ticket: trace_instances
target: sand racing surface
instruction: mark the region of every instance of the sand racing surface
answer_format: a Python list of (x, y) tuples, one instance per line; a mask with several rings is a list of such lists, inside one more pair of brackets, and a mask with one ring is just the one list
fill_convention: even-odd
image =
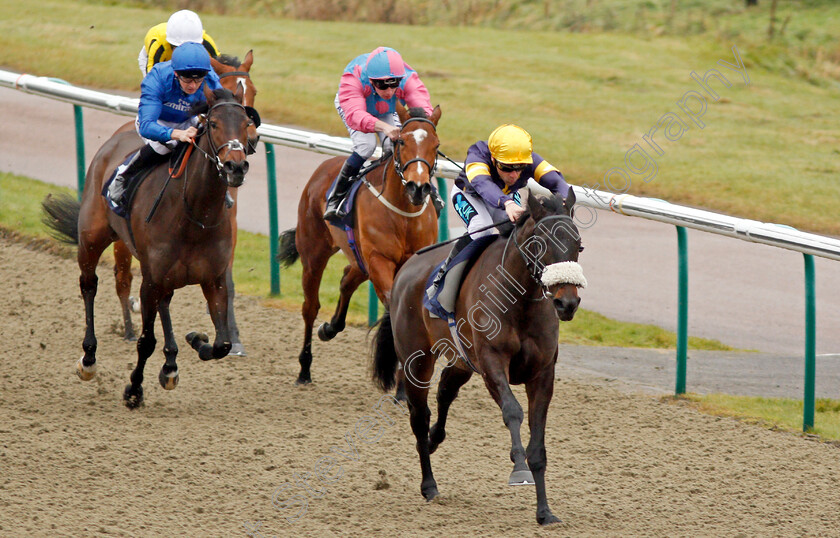
[[(465, 386), (452, 408), (445, 441), (431, 459), (442, 496), (427, 504), (420, 495), (420, 469), (407, 417), (385, 399), (376, 414), (381, 395), (369, 380), (366, 331), (352, 327), (328, 343), (314, 342), (313, 386), (294, 387), (303, 324), (298, 313), (264, 307), (257, 298), (238, 297), (237, 317), (249, 357), (202, 362), (182, 338), (190, 329), (213, 330), (198, 287), (175, 292), (171, 313), (179, 344), (180, 385), (173, 391), (163, 391), (156, 378), (163, 360), (160, 328), (157, 348), (146, 369), (144, 407), (128, 411), (121, 396), (137, 356), (134, 345), (119, 338), (121, 321), (110, 268), (100, 267), (97, 301), (98, 375), (84, 383), (73, 374), (85, 329), (76, 262), (0, 238), (0, 330), (5, 347), (0, 387), (0, 536), (274, 536), (629, 536), (830, 536), (840, 530), (840, 450), (836, 446), (731, 420), (700, 414), (684, 404), (617, 389), (559, 369), (547, 430), (549, 504), (562, 523), (543, 529), (535, 523), (535, 495), (532, 486), (509, 487), (509, 436), (498, 409), (477, 376)], [(525, 404), (524, 389), (516, 388), (517, 399)], [(334, 306), (325, 305), (324, 318)]]

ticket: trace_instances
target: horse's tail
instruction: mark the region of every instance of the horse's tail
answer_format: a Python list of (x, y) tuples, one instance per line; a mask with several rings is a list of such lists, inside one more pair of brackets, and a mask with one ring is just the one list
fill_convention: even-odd
[(64, 243), (78, 245), (78, 223), (81, 203), (75, 198), (66, 194), (62, 194), (54, 196), (50, 193), (41, 204), (43, 213), (42, 222), (47, 226), (49, 234), (56, 239)]
[(390, 391), (396, 384), (396, 374), (399, 360), (395, 348), (393, 331), (391, 321), (390, 312), (386, 311), (382, 318), (371, 328), (376, 330), (371, 346), (373, 356), (371, 374), (373, 381), (385, 392)]
[(293, 228), (280, 233), (279, 244), (277, 259), (287, 267), (291, 266), (299, 257), (299, 253), (296, 247), (296, 229)]

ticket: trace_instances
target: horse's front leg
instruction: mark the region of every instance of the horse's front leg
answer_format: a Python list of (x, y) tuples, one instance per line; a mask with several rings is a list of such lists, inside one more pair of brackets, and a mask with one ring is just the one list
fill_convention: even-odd
[(235, 288), (232, 274), (233, 270), (232, 268), (233, 260), (232, 258), (225, 275), (228, 288), (228, 295), (227, 307), (229, 328), (232, 346), (231, 350), (229, 354), (232, 355), (245, 357), (247, 354), (239, 336), (239, 329), (235, 317), (234, 308)]
[(191, 346), (198, 351), (199, 356), (202, 360), (219, 359), (225, 357), (229, 352), (232, 345), (229, 332), (228, 320), (226, 275), (223, 273), (211, 281), (201, 283), (201, 287), (208, 304), (212, 321), (216, 332), (216, 336), (213, 344), (209, 345), (209, 338), (204, 334), (196, 332), (191, 332), (185, 337)]
[(157, 286), (151, 283), (145, 275), (140, 289), (142, 326), (141, 334), (137, 341), (138, 361), (130, 376), (131, 383), (126, 386), (123, 397), (127, 407), (136, 408), (141, 405), (144, 399), (142, 386), (145, 365), (148, 358), (154, 351), (156, 344), (156, 339), (154, 333), (154, 324), (157, 312), (158, 303), (162, 295), (162, 290)]
[(332, 339), (340, 332), (344, 330), (345, 326), (346, 317), (352, 295), (361, 283), (367, 280), (367, 276), (354, 264), (347, 265), (340, 283), (340, 297), (334, 314), (330, 322), (322, 324), (318, 329), (318, 336), (323, 341), (328, 341)]
[(545, 368), (538, 376), (525, 384), (529, 403), (529, 414), (530, 440), (527, 449), (527, 461), (533, 476), (536, 487), (537, 501), (536, 519), (542, 526), (561, 521), (550, 510), (547, 501), (545, 482), (546, 457), (545, 442), (545, 429), (548, 409), (553, 393), (555, 373), (554, 368), (554, 361), (550, 366)]
[(124, 320), (124, 339), (128, 341), (132, 341), (136, 340), (131, 317), (130, 293), (133, 276), (131, 272), (132, 255), (126, 244), (122, 241), (115, 242), (113, 251), (115, 260), (115, 265), (114, 270), (115, 278), (116, 292), (120, 301)]
[(178, 385), (179, 375), (176, 359), (178, 350), (172, 326), (169, 307), (174, 292), (170, 291), (161, 298), (158, 307), (165, 341), (164, 348), (165, 362), (159, 374), (159, 381), (162, 387), (167, 390), (172, 390)]
[(488, 350), (482, 361), (485, 370), (484, 377), (485, 385), (501, 410), (504, 423), (509, 430), (511, 438), (511, 445), (510, 458), (514, 464), (514, 468), (509, 478), (509, 485), (515, 485), (534, 484), (532, 474), (526, 462), (525, 451), (521, 441), (521, 434), (520, 430), (524, 417), (523, 409), (511, 391), (506, 371), (507, 359), (495, 350)]

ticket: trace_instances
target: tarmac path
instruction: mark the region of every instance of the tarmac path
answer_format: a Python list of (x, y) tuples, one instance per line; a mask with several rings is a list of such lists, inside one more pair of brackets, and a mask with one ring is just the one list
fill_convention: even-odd
[[(722, 364), (743, 364), (745, 371), (763, 372), (766, 379), (755, 390), (766, 395), (768, 388), (783, 387), (785, 395), (801, 397), (804, 344), (804, 296), (803, 259), (798, 253), (688, 229), (689, 259), (689, 334), (716, 339), (737, 348), (755, 350), (762, 353), (717, 355), (723, 363), (709, 366), (711, 378), (719, 375), (723, 388), (711, 383), (693, 385), (693, 361), (689, 367), (689, 390), (703, 392), (724, 390), (728, 392), (749, 391), (741, 378), (727, 379), (732, 369)], [(597, 223), (581, 232), (586, 250), (580, 258), (590, 285), (582, 294), (582, 307), (619, 320), (653, 324), (675, 331), (677, 318), (677, 244), (674, 226), (598, 211)], [(0, 171), (11, 172), (58, 185), (76, 186), (73, 110), (69, 104), (0, 87)], [(840, 264), (817, 257), (815, 261), (817, 285), (817, 313), (818, 395), (837, 397), (840, 387), (834, 372), (840, 367)], [(652, 384), (666, 390), (674, 384), (663, 364), (673, 366), (673, 352), (607, 352), (607, 348), (592, 348), (571, 354), (570, 365), (645, 385)], [(312, 172), (327, 156), (275, 145), (278, 183), (280, 231), (295, 226), (299, 195)], [(265, 151), (262, 144), (250, 161), (251, 169), (239, 196), (239, 226), (246, 231), (268, 234)], [(84, 115), (86, 156), (89, 162), (101, 144), (119, 127), (132, 118), (85, 108)], [(656, 382), (639, 373), (640, 369), (657, 373)], [(586, 357), (587, 363), (575, 365), (575, 357)], [(616, 359), (629, 353), (635, 361)], [(450, 223), (460, 222), (451, 212)], [(692, 359), (707, 355), (691, 352)]]

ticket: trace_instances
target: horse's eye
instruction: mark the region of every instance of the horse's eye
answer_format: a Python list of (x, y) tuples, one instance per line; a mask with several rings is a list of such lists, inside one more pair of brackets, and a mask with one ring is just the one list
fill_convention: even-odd
[(208, 121), (208, 126), (211, 128), (215, 129), (217, 127), (217, 123), (214, 121), (210, 121), (209, 123)]

